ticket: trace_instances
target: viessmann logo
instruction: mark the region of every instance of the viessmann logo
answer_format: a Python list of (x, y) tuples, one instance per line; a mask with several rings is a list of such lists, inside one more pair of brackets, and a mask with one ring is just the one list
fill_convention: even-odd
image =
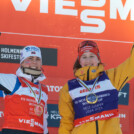
[[(20, 63), (20, 55), (21, 49), (24, 47), (20, 46), (6, 45), (0, 44), (0, 62), (16, 63)], [(57, 49), (51, 48), (40, 48), (41, 50), (42, 55), (42, 59), (43, 65), (57, 66)]]
[(31, 125), (29, 126), (31, 127), (38, 126), (42, 128), (43, 128), (43, 125), (33, 119), (28, 120), (28, 119), (19, 118), (19, 122), (22, 123)]
[[(80, 25), (80, 32), (93, 33), (103, 33), (106, 29), (106, 23), (104, 20), (105, 17), (108, 17), (108, 19), (114, 19), (114, 20), (118, 19), (123, 20), (127, 20), (127, 19), (130, 14), (130, 21), (134, 21), (134, 0), (124, 0), (126, 1), (124, 5), (124, 3), (123, 0), (108, 0), (110, 1), (102, 0), (81, 0), (81, 2), (78, 0), (70, 0), (72, 1), (66, 0), (53, 0), (55, 5), (55, 7), (50, 7), (56, 10), (55, 11), (54, 14), (72, 16), (77, 17), (75, 16), (80, 17), (80, 21), (82, 22)], [(20, 11), (25, 12), (30, 7), (32, 0), (11, 0), (14, 8), (15, 8), (16, 11)], [(40, 0), (40, 7), (39, 5), (40, 10), (39, 12), (43, 14), (48, 14), (49, 12), (49, 2), (52, 0)], [(107, 4), (109, 10), (105, 11), (105, 5)], [(80, 9), (76, 9), (78, 8), (78, 4)]]

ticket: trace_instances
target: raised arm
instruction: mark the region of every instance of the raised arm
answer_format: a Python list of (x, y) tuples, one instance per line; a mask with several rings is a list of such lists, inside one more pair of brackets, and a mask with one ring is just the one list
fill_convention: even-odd
[(106, 72), (113, 85), (114, 85), (117, 90), (121, 90), (124, 85), (130, 80), (134, 77), (134, 44), (131, 50), (131, 54), (129, 58), (124, 62), (115, 68), (107, 70)]
[(1, 73), (0, 76), (0, 90), (1, 90), (6, 94), (10, 94), (14, 88), (16, 82), (16, 78), (18, 78), (13, 74), (5, 74)]

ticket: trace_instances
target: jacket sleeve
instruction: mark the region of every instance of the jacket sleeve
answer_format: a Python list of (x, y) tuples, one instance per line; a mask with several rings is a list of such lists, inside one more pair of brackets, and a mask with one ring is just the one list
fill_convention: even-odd
[(44, 113), (42, 114), (44, 114), (43, 117), (43, 121), (44, 133), (42, 134), (48, 134), (49, 133), (48, 130), (48, 125), (47, 127), (48, 123), (48, 120), (47, 122), (48, 116), (47, 104), (48, 98), (48, 91), (47, 87), (43, 84), (41, 84), (41, 86), (42, 88), (45, 93), (44, 101), (45, 101)]
[(12, 74), (6, 74), (0, 73), (0, 90), (1, 90), (6, 94), (10, 94), (13, 90), (16, 83), (17, 77), (16, 75)]
[(48, 130), (47, 126), (48, 124), (47, 120), (48, 116), (47, 109), (47, 105), (46, 103), (44, 110), (45, 111), (44, 114), (43, 121), (44, 133), (42, 134), (48, 134)]
[(68, 89), (68, 84), (63, 85), (65, 86), (60, 90), (59, 106), (59, 111), (61, 118), (60, 122), (59, 133), (57, 134), (71, 134), (71, 132), (74, 126), (73, 121), (74, 123), (74, 112), (73, 108), (72, 99), (69, 94)]
[(113, 85), (117, 90), (121, 90), (124, 85), (130, 80), (134, 77), (134, 44), (131, 51), (131, 54), (129, 58), (124, 62), (115, 68), (107, 70), (106, 72)]

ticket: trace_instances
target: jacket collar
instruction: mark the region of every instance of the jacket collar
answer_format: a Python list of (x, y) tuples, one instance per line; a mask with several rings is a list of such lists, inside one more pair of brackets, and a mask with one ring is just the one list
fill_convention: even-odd
[(90, 80), (94, 79), (100, 75), (100, 73), (104, 71), (104, 67), (103, 64), (99, 64), (99, 66), (89, 66), (91, 67), (88, 66), (81, 68), (76, 71), (75, 76), (84, 81)]
[(44, 80), (45, 79), (46, 79), (45, 75), (43, 73), (38, 77), (35, 79), (32, 79), (34, 78), (30, 75), (26, 74), (23, 73), (20, 67), (19, 67), (17, 71), (16, 70), (16, 74), (18, 77), (22, 77), (28, 80), (28, 81), (32, 81), (33, 80), (33, 83), (40, 82)]

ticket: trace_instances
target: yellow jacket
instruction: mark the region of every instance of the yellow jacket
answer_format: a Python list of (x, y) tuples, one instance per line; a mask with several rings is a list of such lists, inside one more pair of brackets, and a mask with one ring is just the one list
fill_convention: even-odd
[[(62, 89), (60, 91), (59, 108), (59, 112), (62, 118), (61, 119), (60, 123), (59, 132), (58, 134), (122, 134), (119, 121), (119, 118), (115, 117), (116, 118), (112, 118), (105, 120), (99, 120), (85, 123), (77, 127), (74, 127), (74, 111), (73, 106), (72, 99), (68, 91), (68, 83), (66, 83)], [(131, 56), (124, 62), (117, 67), (112, 69), (107, 70), (105, 71), (110, 80), (113, 85), (117, 90), (121, 90), (124, 85), (133, 77), (134, 77), (134, 49), (132, 49), (131, 54)], [(80, 69), (76, 71), (75, 76), (85, 81), (87, 80), (87, 76), (89, 76), (89, 80), (95, 79), (99, 74), (99, 73), (104, 71), (104, 68), (102, 64), (98, 65), (100, 66), (94, 67), (88, 67), (80, 68)], [(96, 72), (95, 72), (91, 70), (96, 70)]]

